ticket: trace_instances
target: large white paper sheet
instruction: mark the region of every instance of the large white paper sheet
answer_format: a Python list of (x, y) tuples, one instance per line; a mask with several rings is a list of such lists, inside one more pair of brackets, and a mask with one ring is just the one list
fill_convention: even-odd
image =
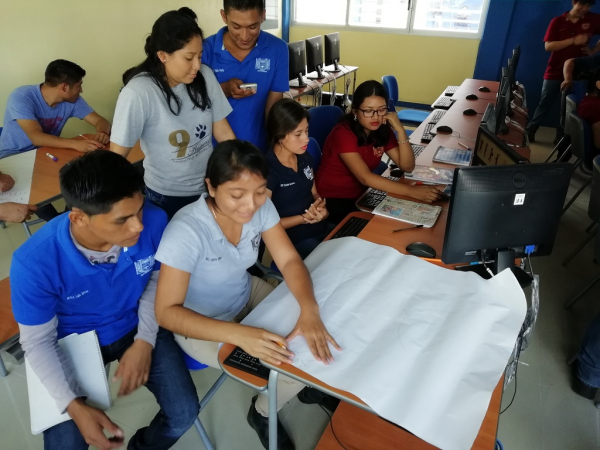
[(30, 195), (33, 171), (36, 154), (34, 150), (4, 158), (0, 160), (0, 171), (11, 176), (15, 181), (13, 188), (5, 192), (0, 192), (0, 203), (13, 202), (17, 203), (28, 204)]
[[(314, 360), (304, 339), (300, 337), (290, 342), (290, 350), (295, 353), (294, 365), (328, 384), (356, 395), (381, 416), (403, 427), (435, 446), (450, 450), (471, 448), (487, 410), (492, 393), (500, 378), (511, 353), (526, 312), (526, 300), (518, 283), (510, 271), (506, 271), (487, 281), (472, 273), (464, 273), (441, 268), (412, 256), (403, 255), (391, 248), (354, 238), (342, 238), (321, 244), (306, 260), (313, 282), (323, 321), (344, 351), (332, 351), (336, 361), (328, 366)], [(292, 330), (299, 315), (299, 306), (284, 282), (241, 323), (264, 328), (284, 336)]]

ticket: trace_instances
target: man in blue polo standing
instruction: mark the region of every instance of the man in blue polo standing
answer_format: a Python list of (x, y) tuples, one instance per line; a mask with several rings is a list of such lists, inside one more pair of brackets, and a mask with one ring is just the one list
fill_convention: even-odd
[[(212, 68), (221, 86), (233, 109), (232, 113), (228, 116), (228, 120), (237, 138), (249, 141), (263, 151), (267, 152), (267, 143), (265, 125), (265, 119), (271, 106), (278, 100), (283, 98), (283, 93), (289, 90), (288, 68), (288, 49), (284, 41), (266, 32), (261, 31), (260, 26), (265, 16), (264, 0), (224, 0), (221, 16), (226, 25), (218, 33), (207, 38), (204, 43), (202, 62)], [(241, 86), (255, 82), (256, 88), (245, 89)]]

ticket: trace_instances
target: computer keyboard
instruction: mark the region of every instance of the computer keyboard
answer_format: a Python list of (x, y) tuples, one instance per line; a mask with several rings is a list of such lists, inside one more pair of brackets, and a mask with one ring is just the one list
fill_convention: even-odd
[(263, 379), (268, 380), (270, 369), (262, 365), (258, 359), (248, 354), (242, 349), (240, 347), (236, 347), (230, 355), (224, 360), (223, 364), (233, 367), (250, 374), (255, 375)]
[(449, 97), (441, 97), (431, 106), (435, 109), (448, 109), (451, 107), (455, 100)]
[(444, 95), (449, 96), (453, 96), (456, 92), (459, 87), (460, 86), (447, 86), (447, 87), (444, 92)]
[(414, 155), (415, 159), (416, 158), (422, 153), (425, 148), (425, 146), (413, 144), (411, 144)]
[(380, 190), (370, 189), (357, 203), (358, 207), (370, 210), (374, 209), (386, 196), (386, 192)]
[(437, 125), (438, 124), (432, 123), (428, 123), (425, 127), (421, 139), (421, 141), (426, 142), (430, 142), (435, 137), (436, 133), (432, 131), (433, 127)]
[(435, 124), (436, 124), (443, 118), (447, 111), (442, 109), (437, 109), (439, 110), (434, 110), (432, 114), (430, 116), (428, 123)]
[(370, 219), (365, 219), (357, 217), (351, 217), (333, 236), (331, 239), (335, 239), (343, 237), (351, 236), (356, 237), (370, 221)]

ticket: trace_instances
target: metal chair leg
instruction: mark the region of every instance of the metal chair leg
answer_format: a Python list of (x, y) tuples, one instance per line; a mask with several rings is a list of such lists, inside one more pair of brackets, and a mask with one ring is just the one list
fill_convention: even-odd
[(574, 202), (587, 186), (591, 183), (592, 179), (591, 176), (580, 188), (567, 204), (563, 209), (561, 215), (565, 215), (564, 214)]
[(599, 230), (595, 230), (592, 234), (591, 232), (578, 247), (563, 261), (562, 265), (566, 267), (568, 264), (577, 254), (584, 247), (597, 235), (598, 231)]
[[(223, 383), (228, 377), (226, 373), (222, 373), (213, 385), (204, 396), (200, 401), (200, 408), (199, 415), (204, 408), (212, 398)], [(214, 450), (214, 447), (198, 416), (195, 421), (194, 425), (206, 449), (207, 450)]]
[(552, 151), (544, 162), (547, 163), (548, 163), (551, 158), (558, 150), (560, 146), (566, 138), (566, 136), (563, 136), (560, 140), (558, 144), (554, 147)]
[(0, 357), (0, 376), (2, 377), (6, 377), (8, 374), (8, 372), (6, 368), (3, 360), (1, 356)]
[(599, 275), (591, 281), (585, 288), (572, 299), (566, 302), (564, 306), (564, 309), (569, 309), (583, 297), (594, 285), (600, 281), (600, 275)]
[(587, 232), (585, 233), (589, 233), (598, 222), (594, 222), (596, 221), (593, 222), (587, 227), (585, 231)]
[(277, 423), (278, 419), (277, 404), (277, 382), (279, 373), (272, 369), (269, 374), (268, 390), (269, 400), (269, 413), (268, 417), (269, 425), (269, 450), (277, 450)]

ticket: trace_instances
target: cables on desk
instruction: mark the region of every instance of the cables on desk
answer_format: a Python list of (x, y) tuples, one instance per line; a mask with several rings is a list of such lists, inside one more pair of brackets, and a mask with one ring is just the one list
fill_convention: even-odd
[(333, 435), (337, 442), (343, 450), (348, 450), (341, 442), (337, 436), (334, 430), (333, 424), (333, 420), (332, 416), (323, 406), (319, 404), (320, 407), (326, 414), (329, 417), (330, 421), (329, 425), (331, 429)]

